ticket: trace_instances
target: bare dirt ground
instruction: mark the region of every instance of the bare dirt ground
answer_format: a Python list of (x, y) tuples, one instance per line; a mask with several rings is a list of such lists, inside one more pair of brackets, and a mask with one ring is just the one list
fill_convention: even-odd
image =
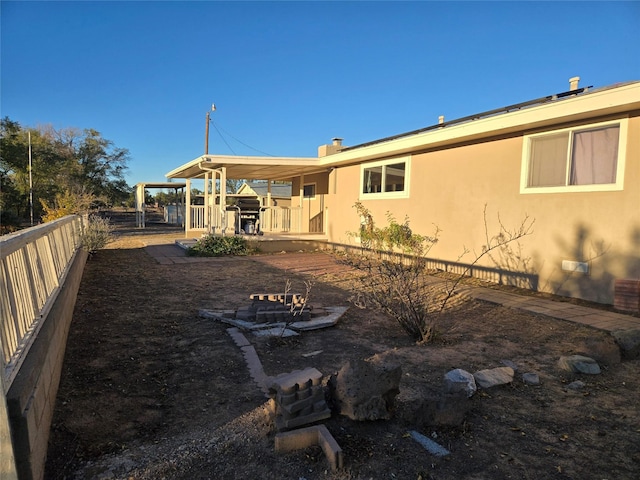
[[(265, 340), (246, 335), (256, 349), (268, 376), (314, 366), (328, 378), (350, 360), (391, 352), (401, 364), (403, 374), (394, 417), (389, 421), (355, 422), (336, 414), (324, 423), (344, 451), (345, 469), (332, 473), (319, 446), (284, 454), (274, 452), (274, 428), (265, 412), (266, 398), (251, 378), (240, 351), (226, 331), (229, 326), (198, 317), (198, 309), (232, 309), (247, 302), (250, 293), (280, 291), (288, 278), (296, 289), (304, 291), (303, 280), (313, 277), (312, 304), (350, 306), (354, 272), (325, 253), (303, 253), (235, 258), (208, 259), (197, 263), (160, 265), (144, 250), (144, 245), (181, 235), (134, 235), (122, 227), (117, 241), (91, 258), (86, 267), (71, 328), (50, 438), (46, 475), (48, 479), (80, 478), (155, 479), (540, 479), (640, 479), (640, 360), (604, 366), (601, 375), (581, 376), (562, 373), (555, 364), (561, 355), (577, 353), (584, 340), (608, 337), (603, 332), (474, 300), (460, 303), (447, 314), (441, 335), (430, 345), (416, 345), (391, 319), (370, 310), (351, 307), (335, 327), (303, 334), (293, 339)], [(407, 406), (424, 392), (440, 386), (444, 374), (455, 367), (470, 371), (501, 366), (504, 358), (515, 362), (523, 372), (539, 373), (541, 386), (525, 386), (517, 373), (513, 384), (480, 391), (469, 400), (471, 408), (460, 427), (422, 427), (418, 430), (452, 451), (447, 457), (434, 457), (406, 434), (417, 427), (407, 415)], [(580, 378), (586, 386), (576, 391), (565, 388), (569, 382)]]

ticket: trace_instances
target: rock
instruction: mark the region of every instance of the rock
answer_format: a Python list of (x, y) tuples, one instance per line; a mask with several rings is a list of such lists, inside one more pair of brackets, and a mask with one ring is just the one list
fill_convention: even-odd
[(369, 361), (357, 360), (349, 362), (335, 375), (330, 378), (329, 383), (330, 395), (335, 406), (339, 413), (348, 417), (353, 420), (375, 420), (391, 418), (396, 396), (399, 392), (399, 385), (401, 377), (401, 368), (399, 364), (378, 358), (374, 358)]
[(589, 338), (584, 341), (580, 351), (586, 356), (592, 358), (601, 364), (609, 365), (609, 366), (618, 364), (621, 360), (621, 353), (620, 348), (616, 343), (613, 336), (602, 338)]
[(629, 330), (621, 330), (612, 332), (612, 335), (621, 350), (622, 358), (627, 359), (634, 359), (640, 357), (640, 329), (633, 329)]
[(516, 364), (512, 361), (507, 359), (504, 359), (500, 361), (504, 366), (511, 367), (516, 373), (518, 370), (518, 368)]
[(445, 456), (451, 454), (448, 450), (432, 440), (416, 431), (413, 430), (409, 432), (411, 437), (415, 440), (428, 451), (432, 454), (439, 457)]
[(577, 381), (572, 382), (566, 386), (567, 389), (574, 390), (579, 390), (585, 387), (585, 383), (581, 381), (577, 380)]
[(573, 355), (569, 356), (562, 356), (558, 362), (558, 367), (563, 370), (574, 373), (595, 374), (600, 374), (601, 370), (598, 364), (594, 359), (580, 355)]
[(444, 377), (445, 387), (445, 391), (449, 393), (456, 393), (462, 391), (466, 393), (467, 397), (471, 397), (476, 392), (477, 388), (475, 380), (472, 374), (462, 369), (455, 369), (446, 373)]
[(491, 369), (487, 369), (479, 371), (473, 374), (477, 385), (485, 389), (500, 385), (511, 383), (514, 377), (514, 369), (510, 367), (499, 367)]
[(523, 382), (528, 385), (538, 385), (540, 384), (540, 380), (538, 374), (534, 373), (523, 373), (522, 378)]

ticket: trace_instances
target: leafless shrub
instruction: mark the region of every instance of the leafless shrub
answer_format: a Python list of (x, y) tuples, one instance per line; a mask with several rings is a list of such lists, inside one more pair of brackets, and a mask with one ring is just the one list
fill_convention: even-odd
[[(500, 230), (496, 235), (490, 236), (485, 205), (484, 213), (485, 238), (480, 253), (473, 252), (474, 258), (462, 271), (444, 284), (430, 275), (435, 272), (428, 270), (427, 254), (438, 241), (440, 230), (436, 227), (433, 236), (423, 236), (412, 233), (408, 219), (400, 226), (391, 215), (386, 216), (390, 224), (383, 228), (376, 227), (369, 211), (358, 202), (356, 208), (362, 220), (360, 234), (364, 240), (361, 254), (347, 256), (345, 261), (366, 274), (358, 277), (357, 290), (352, 297), (359, 308), (373, 307), (384, 312), (397, 321), (403, 330), (419, 343), (429, 343), (437, 333), (442, 314), (454, 295), (459, 284), (484, 257), (489, 256), (495, 262), (499, 256), (513, 262), (517, 261), (516, 252), (522, 251), (519, 245), (514, 249), (519, 239), (532, 233), (533, 221), (527, 215), (516, 229), (507, 229), (499, 219)], [(472, 252), (465, 247), (458, 260)]]

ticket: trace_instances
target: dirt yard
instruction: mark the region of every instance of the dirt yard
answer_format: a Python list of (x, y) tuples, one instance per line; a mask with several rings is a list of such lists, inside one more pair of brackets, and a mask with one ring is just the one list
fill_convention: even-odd
[[(336, 415), (324, 423), (344, 451), (344, 470), (332, 473), (319, 446), (284, 454), (274, 452), (274, 428), (265, 412), (266, 398), (251, 378), (241, 352), (226, 331), (229, 326), (198, 317), (198, 309), (230, 309), (246, 304), (249, 294), (282, 290), (288, 278), (295, 289), (304, 291), (303, 279), (314, 278), (311, 304), (350, 306), (354, 272), (322, 253), (208, 259), (195, 263), (160, 265), (141, 247), (159, 237), (126, 234), (90, 259), (86, 267), (71, 328), (50, 438), (46, 479), (345, 479), (640, 479), (640, 360), (607, 365), (599, 376), (563, 374), (555, 365), (560, 356), (579, 352), (584, 340), (608, 337), (603, 332), (474, 300), (460, 303), (447, 314), (442, 333), (433, 344), (417, 345), (391, 320), (372, 311), (352, 306), (336, 326), (290, 339), (264, 340), (245, 334), (255, 347), (268, 376), (314, 366), (327, 377), (351, 360), (390, 352), (402, 367), (402, 379), (394, 417), (389, 421), (358, 422)], [(417, 428), (407, 413), (409, 404), (426, 391), (441, 386), (445, 372), (458, 367), (470, 371), (501, 366), (504, 359), (514, 362), (521, 368), (512, 385), (479, 391), (469, 400), (471, 408), (459, 427), (421, 427), (417, 429), (451, 451), (446, 457), (433, 457), (407, 434)], [(541, 378), (540, 386), (526, 386), (520, 379), (522, 372), (536, 372)], [(576, 379), (586, 384), (576, 391), (566, 387)]]

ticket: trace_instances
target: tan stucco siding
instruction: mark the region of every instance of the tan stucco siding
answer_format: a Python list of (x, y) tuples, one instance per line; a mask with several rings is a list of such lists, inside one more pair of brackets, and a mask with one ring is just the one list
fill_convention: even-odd
[[(436, 224), (441, 230), (439, 242), (429, 256), (454, 262), (466, 248), (473, 251), (462, 258), (461, 262), (470, 262), (480, 253), (485, 240), (483, 210), (486, 203), (488, 234), (493, 235), (499, 232), (498, 214), (503, 225), (510, 229), (517, 228), (527, 216), (534, 221), (533, 232), (519, 243), (534, 285), (541, 290), (607, 303), (613, 302), (613, 281), (617, 278), (640, 278), (640, 117), (629, 119), (624, 189), (620, 191), (520, 194), (523, 135), (440, 150), (411, 156), (410, 195), (405, 199), (379, 199), (362, 201), (379, 225), (386, 225), (386, 212), (390, 212), (401, 222), (407, 214), (414, 232), (431, 235)], [(332, 188), (326, 203), (330, 218), (328, 235), (333, 242), (353, 243), (346, 232), (357, 231), (359, 219), (353, 206), (359, 197), (361, 166), (338, 168), (331, 175)], [(589, 264), (589, 274), (562, 271), (562, 260), (585, 261)], [(487, 259), (482, 264), (488, 267), (506, 268)]]
[[(323, 233), (326, 227), (326, 217), (325, 215), (328, 190), (328, 173), (304, 175), (303, 185), (315, 185), (315, 196), (303, 199), (301, 217), (301, 231), (304, 233), (312, 232), (317, 233)], [(301, 186), (299, 177), (292, 179), (292, 198), (291, 205), (294, 207), (300, 207), (300, 192)]]

